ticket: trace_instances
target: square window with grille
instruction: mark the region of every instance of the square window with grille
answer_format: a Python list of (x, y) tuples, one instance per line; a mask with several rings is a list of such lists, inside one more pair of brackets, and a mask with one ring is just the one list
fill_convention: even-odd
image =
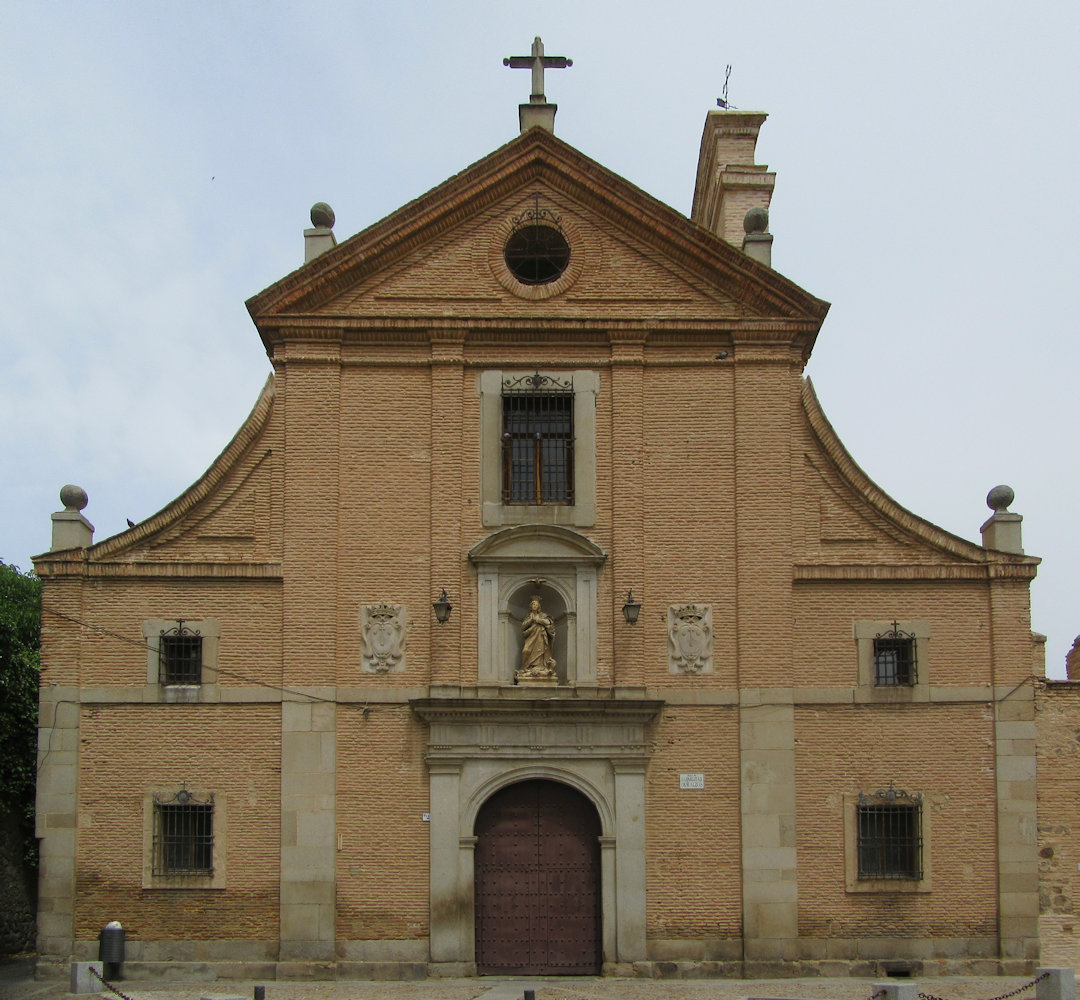
[(185, 627), (181, 619), (175, 628), (162, 631), (159, 638), (159, 663), (161, 683), (165, 685), (201, 685), (203, 660), (202, 637), (198, 630), (193, 630)]
[(537, 374), (504, 380), (502, 395), (502, 501), (506, 504), (551, 504), (570, 505), (574, 503), (573, 487), (574, 481), (574, 396), (572, 379), (562, 380)]
[(189, 792), (182, 790), (170, 799), (154, 795), (153, 872), (154, 876), (212, 876), (214, 871), (213, 860), (213, 796), (206, 802), (200, 802)]
[(913, 634), (900, 631), (895, 621), (892, 630), (877, 635), (873, 640), (874, 674), (874, 683), (878, 686), (913, 686), (918, 683), (916, 638)]
[(921, 800), (917, 797), (890, 791), (870, 796), (860, 795), (857, 810), (857, 828), (858, 878), (862, 880), (918, 880), (923, 877), (922, 854), (923, 845)]

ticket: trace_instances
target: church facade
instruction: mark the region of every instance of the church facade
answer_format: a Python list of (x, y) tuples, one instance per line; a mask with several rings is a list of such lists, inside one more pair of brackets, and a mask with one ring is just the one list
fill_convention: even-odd
[(692, 219), (680, 215), (553, 136), (550, 104), (523, 105), (522, 135), (369, 229), (337, 245), (326, 206), (313, 213), (307, 263), (247, 303), (274, 371), (248, 420), (202, 478), (158, 515), (95, 545), (80, 490), (66, 488), (51, 551), (35, 560), (45, 604), (38, 823), (42, 840), (39, 951), (44, 968), (95, 955), (97, 934), (106, 919), (125, 925), (128, 969), (277, 977), (596, 973), (654, 975), (1029, 971), (1040, 956), (1035, 727), (1039, 645), (1030, 630), (1028, 591), (1038, 560), (1023, 554), (1008, 495), (995, 490), (980, 546), (951, 535), (900, 507), (870, 481), (838, 440), (803, 373), (828, 307), (771, 268), (767, 213), (774, 177), (753, 155), (763, 113), (710, 111), (701, 144)]

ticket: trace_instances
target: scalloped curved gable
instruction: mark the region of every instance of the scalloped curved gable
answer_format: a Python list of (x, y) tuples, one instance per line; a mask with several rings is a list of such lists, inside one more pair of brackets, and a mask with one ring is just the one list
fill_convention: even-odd
[(275, 454), (280, 448), (280, 433), (274, 407), (274, 376), (270, 376), (249, 416), (220, 455), (196, 482), (166, 507), (129, 530), (102, 541), (87, 550), (90, 561), (121, 559), (139, 561), (225, 562), (238, 560), (272, 562), (280, 560), (280, 511), (274, 500)]
[(982, 566), (995, 562), (1015, 563), (1021, 575), (1033, 575), (1040, 559), (993, 552), (953, 534), (903, 508), (869, 478), (845, 448), (824, 413), (809, 378), (803, 381), (802, 405), (806, 420), (801, 473), (803, 493), (802, 552), (796, 558), (805, 565), (885, 567), (932, 563), (941, 565), (972, 564)]

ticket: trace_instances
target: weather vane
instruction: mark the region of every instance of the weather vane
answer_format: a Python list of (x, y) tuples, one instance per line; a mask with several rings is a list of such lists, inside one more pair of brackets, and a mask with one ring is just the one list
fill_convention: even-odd
[(732, 68), (731, 64), (727, 64), (725, 74), (725, 78), (723, 88), (722, 97), (717, 99), (717, 103), (718, 107), (726, 109), (735, 109), (735, 106), (729, 103), (728, 94), (729, 80)]

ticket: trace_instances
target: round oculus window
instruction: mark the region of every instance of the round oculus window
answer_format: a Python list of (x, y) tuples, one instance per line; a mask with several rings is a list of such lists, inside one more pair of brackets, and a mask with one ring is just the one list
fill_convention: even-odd
[(534, 224), (522, 227), (511, 235), (504, 247), (504, 259), (509, 270), (521, 283), (529, 285), (541, 285), (550, 283), (558, 279), (566, 269), (570, 260), (570, 247), (564, 235), (559, 230), (547, 225)]

